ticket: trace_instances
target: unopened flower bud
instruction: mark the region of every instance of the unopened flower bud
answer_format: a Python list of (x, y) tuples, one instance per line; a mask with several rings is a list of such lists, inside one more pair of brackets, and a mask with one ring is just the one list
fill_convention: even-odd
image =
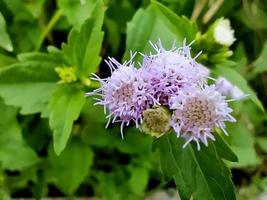
[(61, 80), (60, 79), (59, 83), (68, 83), (75, 82), (77, 79), (75, 72), (75, 69), (72, 67), (58, 67), (56, 68), (55, 69), (55, 70), (58, 74)]
[(171, 119), (171, 115), (170, 111), (166, 108), (162, 106), (154, 106), (153, 108), (145, 110), (143, 113), (143, 117), (142, 129), (145, 133), (155, 137), (158, 138), (160, 137), (169, 131), (171, 127), (170, 124)]

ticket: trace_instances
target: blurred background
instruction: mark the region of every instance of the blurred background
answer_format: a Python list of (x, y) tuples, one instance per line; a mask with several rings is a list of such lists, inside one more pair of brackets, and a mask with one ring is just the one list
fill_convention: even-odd
[[(10, 69), (23, 59), (17, 56), (27, 52), (46, 52), (48, 46), (52, 45), (60, 50), (62, 42), (67, 42), (69, 33), (72, 28), (83, 24), (86, 19), (92, 15), (92, 10), (96, 1), (88, 0), (0, 0), (0, 75), (0, 137), (0, 199), (21, 198), (64, 197), (91, 197), (111, 200), (124, 199), (178, 199), (174, 182), (165, 182), (161, 174), (157, 151), (152, 151), (153, 138), (141, 133), (133, 127), (125, 128), (125, 140), (121, 139), (119, 125), (111, 125), (105, 130), (106, 120), (102, 107), (93, 106), (94, 98), (86, 98), (78, 118), (73, 124), (70, 139), (66, 147), (58, 157), (53, 148), (53, 136), (46, 113), (38, 108), (48, 103), (44, 96), (49, 85), (42, 85), (37, 81), (28, 81), (20, 77), (25, 71), (10, 71)], [(225, 66), (236, 71), (242, 79), (236, 81), (249, 91), (255, 91), (254, 99), (231, 104), (235, 111), (234, 115), (237, 119), (238, 123), (227, 125), (230, 136), (226, 138), (239, 160), (235, 163), (226, 163), (231, 167), (232, 177), (239, 200), (267, 200), (267, 114), (263, 111), (267, 106), (267, 0), (160, 0), (159, 2), (166, 6), (178, 16), (185, 16), (197, 25), (196, 32), (189, 40), (196, 40), (192, 47), (194, 55), (203, 50), (198, 61), (212, 70), (218, 65)], [(164, 17), (152, 10), (149, 0), (104, 0), (104, 6), (106, 10), (103, 25), (104, 36), (100, 53), (102, 60), (96, 70), (97, 74), (102, 77), (110, 76), (110, 72), (103, 60), (110, 56), (122, 61), (128, 58), (130, 49), (149, 52), (149, 39), (154, 42), (172, 28)], [(222, 47), (200, 36), (207, 34), (221, 17), (229, 19), (236, 39), (230, 47)], [(191, 32), (191, 28), (181, 24), (182, 32)], [(57, 75), (45, 79), (60, 81)], [(84, 92), (94, 89), (90, 87), (84, 87)], [(32, 76), (29, 72), (28, 77)]]

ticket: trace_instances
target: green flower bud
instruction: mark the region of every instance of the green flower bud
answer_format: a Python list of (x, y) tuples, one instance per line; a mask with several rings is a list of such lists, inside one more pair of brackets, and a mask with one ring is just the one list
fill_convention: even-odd
[(158, 138), (160, 137), (169, 131), (171, 127), (170, 124), (171, 116), (171, 112), (166, 108), (162, 106), (155, 106), (154, 108), (148, 109), (143, 112), (143, 122), (141, 126), (142, 129), (145, 133), (155, 137)]
[(58, 74), (61, 80), (60, 79), (59, 83), (68, 83), (75, 82), (77, 79), (75, 72), (75, 71), (74, 67), (58, 67), (56, 68), (55, 69), (55, 70)]

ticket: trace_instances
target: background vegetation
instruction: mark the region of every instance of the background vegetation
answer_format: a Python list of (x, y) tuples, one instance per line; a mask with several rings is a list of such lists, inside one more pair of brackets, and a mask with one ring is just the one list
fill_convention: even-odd
[[(255, 199), (267, 199), (267, 116), (264, 110), (267, 106), (267, 0), (198, 0), (162, 0), (158, 1), (140, 0), (57, 0), (0, 0), (0, 182), (0, 199), (8, 199), (12, 197), (32, 197), (36, 198), (62, 196), (78, 197), (83, 196), (95, 196), (110, 200), (115, 199), (143, 199), (154, 192), (175, 187), (172, 163), (178, 162), (169, 155), (152, 147), (167, 144), (165, 139), (154, 142), (152, 138), (131, 127), (125, 130), (125, 139), (121, 140), (118, 126), (114, 125), (104, 128), (106, 121), (102, 108), (93, 106), (93, 99), (84, 97), (84, 93), (98, 87), (97, 83), (89, 81), (90, 74), (95, 71), (102, 77), (108, 77), (110, 72), (103, 60), (109, 56), (121, 61), (128, 59), (130, 50), (150, 53), (151, 49), (148, 40), (155, 42), (160, 38), (168, 48), (176, 38), (179, 45), (185, 37), (189, 41), (196, 40), (192, 47), (193, 54), (203, 51), (198, 61), (210, 68), (215, 75), (222, 75), (246, 93), (250, 94), (250, 100), (232, 103), (238, 123), (227, 125), (230, 136), (226, 138), (233, 152), (228, 149), (220, 155), (231, 169), (233, 182), (240, 200)], [(199, 34), (205, 34), (220, 17), (229, 18), (235, 32), (236, 42), (229, 48), (234, 54), (228, 58), (229, 49), (218, 45), (208, 40), (198, 41)], [(211, 161), (200, 166), (204, 171), (213, 165)], [(72, 78), (65, 70), (73, 69)], [(165, 163), (160, 160), (160, 155), (167, 158)], [(207, 200), (205, 195), (194, 199)], [(190, 179), (191, 183), (201, 185), (203, 180), (197, 183)], [(238, 162), (229, 162), (235, 160), (235, 154), (238, 158)], [(168, 182), (162, 175), (162, 170), (167, 178)], [(193, 162), (190, 156), (187, 162)], [(182, 172), (187, 174), (187, 168)]]

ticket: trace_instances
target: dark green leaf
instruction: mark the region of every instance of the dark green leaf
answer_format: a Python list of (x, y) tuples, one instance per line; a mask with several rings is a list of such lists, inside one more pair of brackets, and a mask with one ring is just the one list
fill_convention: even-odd
[[(217, 152), (220, 157), (225, 159), (229, 161), (236, 162), (238, 161), (238, 158), (232, 150), (228, 143), (223, 138), (220, 134), (217, 134), (216, 136), (215, 147)], [(233, 134), (235, 134), (234, 132)]]
[(256, 74), (260, 73), (265, 72), (267, 71), (267, 42), (265, 42), (264, 46), (260, 55), (257, 59), (257, 60), (253, 62), (253, 66), (254, 66), (253, 72)]
[(27, 8), (25, 2), (20, 0), (11, 0), (13, 1), (7, 0), (3, 0), (3, 1), (6, 5), (9, 10), (11, 11), (14, 16), (14, 21), (29, 21), (33, 20), (33, 17)]
[(168, 178), (173, 178), (175, 181), (180, 195), (183, 200), (189, 200), (193, 196), (194, 200), (235, 200), (235, 194), (233, 185), (230, 178), (230, 172), (222, 161), (217, 152), (214, 143), (210, 142), (208, 147), (202, 147), (200, 151), (196, 150), (195, 145), (192, 144), (183, 149), (182, 147), (184, 140), (176, 137), (175, 134), (169, 134), (156, 141), (158, 146), (163, 174)]
[(267, 30), (267, 24), (265, 23), (267, 19), (267, 15), (264, 11), (259, 5), (258, 3), (254, 2), (247, 1), (243, 3), (245, 8), (246, 9), (241, 9), (235, 13), (235, 16), (245, 25), (249, 28), (254, 30), (261, 29)]
[(16, 58), (1, 54), (0, 55), (0, 68), (8, 65), (15, 64), (13, 63), (17, 62)]
[(50, 148), (49, 153), (49, 163), (50, 163), (46, 172), (46, 176), (48, 177), (48, 182), (55, 184), (61, 191), (68, 195), (72, 195), (75, 191), (85, 179), (89, 173), (93, 160), (93, 152), (90, 147), (86, 145), (79, 140), (74, 138), (67, 147), (58, 157), (54, 152), (52, 148)]
[(10, 170), (21, 170), (36, 164), (40, 161), (35, 152), (27, 145), (22, 136), (22, 133), (19, 125), (16, 119), (16, 113), (17, 115), (16, 109), (12, 107), (7, 107), (3, 102), (1, 98), (0, 101), (1, 118), (0, 123), (0, 163), (2, 163), (2, 168)]

